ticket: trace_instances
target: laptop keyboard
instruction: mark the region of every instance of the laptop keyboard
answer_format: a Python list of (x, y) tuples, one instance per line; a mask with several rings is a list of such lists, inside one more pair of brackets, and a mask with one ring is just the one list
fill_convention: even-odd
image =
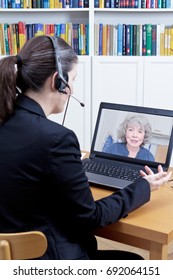
[(82, 163), (83, 163), (84, 171), (98, 174), (106, 176), (114, 177), (120, 179), (128, 180), (133, 182), (134, 181), (138, 178), (140, 177), (139, 171), (135, 170), (111, 165), (102, 163), (95, 162), (87, 160), (83, 160)]

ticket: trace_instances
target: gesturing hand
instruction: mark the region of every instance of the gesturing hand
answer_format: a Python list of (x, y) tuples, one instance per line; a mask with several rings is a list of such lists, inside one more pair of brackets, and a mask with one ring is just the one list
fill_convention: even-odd
[(172, 172), (167, 172), (163, 171), (163, 169), (161, 165), (158, 166), (158, 171), (157, 173), (153, 173), (153, 171), (147, 166), (145, 166), (145, 172), (141, 170), (140, 172), (141, 176), (149, 182), (151, 191), (157, 190), (161, 185), (167, 182), (171, 178)]

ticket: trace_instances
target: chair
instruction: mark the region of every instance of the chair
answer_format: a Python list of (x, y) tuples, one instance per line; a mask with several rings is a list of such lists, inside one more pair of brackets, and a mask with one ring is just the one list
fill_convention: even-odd
[(32, 259), (40, 257), (44, 254), (47, 248), (47, 241), (46, 237), (42, 232), (38, 231), (28, 231), (30, 232), (10, 233), (1, 233), (0, 236), (0, 260), (17, 260)]

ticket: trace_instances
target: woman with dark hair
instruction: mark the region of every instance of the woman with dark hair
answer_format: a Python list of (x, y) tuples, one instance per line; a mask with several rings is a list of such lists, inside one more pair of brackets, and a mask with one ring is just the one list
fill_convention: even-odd
[(151, 126), (146, 117), (137, 115), (128, 115), (120, 125), (118, 130), (117, 133), (118, 142), (110, 144), (106, 149), (105, 152), (113, 154), (125, 156), (150, 161), (154, 161), (154, 157), (150, 151), (148, 150), (150, 149), (145, 148), (144, 145), (149, 142), (151, 136), (152, 130)]
[(48, 242), (48, 248), (42, 259), (142, 259), (139, 255), (130, 252), (116, 251), (101, 251), (97, 249), (96, 240), (92, 232), (98, 228), (114, 222), (127, 215), (131, 211), (149, 201), (151, 191), (156, 189), (170, 178), (171, 173), (163, 172), (162, 167), (158, 166), (158, 173), (154, 174), (147, 166), (146, 173), (141, 171), (141, 178), (126, 188), (98, 201), (94, 201), (82, 164), (79, 143), (74, 132), (59, 124), (52, 121), (47, 118), (50, 114), (62, 112), (69, 97), (73, 92), (73, 81), (77, 73), (77, 63), (78, 59), (72, 48), (62, 38), (45, 36), (38, 36), (27, 41), (17, 56), (10, 56), (3, 58), (0, 62), (0, 222), (0, 232), (23, 232), (31, 230), (40, 230), (46, 235)]

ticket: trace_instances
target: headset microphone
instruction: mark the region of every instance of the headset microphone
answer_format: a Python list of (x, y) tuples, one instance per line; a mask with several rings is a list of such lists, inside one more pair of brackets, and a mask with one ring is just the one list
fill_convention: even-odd
[(79, 104), (83, 107), (85, 107), (85, 104), (81, 102), (75, 97), (72, 95), (69, 96), (73, 98), (78, 102), (79, 102)]

